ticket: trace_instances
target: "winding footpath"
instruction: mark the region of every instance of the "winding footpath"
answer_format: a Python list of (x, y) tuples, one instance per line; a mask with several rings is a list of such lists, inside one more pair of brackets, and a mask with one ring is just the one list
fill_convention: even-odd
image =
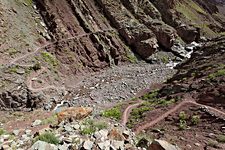
[(123, 113), (122, 118), (121, 124), (125, 126), (126, 126), (126, 125), (128, 121), (129, 116), (132, 110), (133, 109), (139, 106), (144, 102), (139, 100), (137, 103), (133, 104), (128, 106)]
[[(77, 39), (82, 37), (89, 36), (93, 34), (115, 31), (115, 29), (109, 28), (110, 29), (99, 30), (94, 32), (81, 34), (76, 36), (70, 37), (53, 42), (52, 43), (48, 43), (40, 47), (38, 47), (33, 51), (34, 52), (28, 53), (20, 57), (18, 57), (10, 61), (10, 62), (7, 66), (17, 65), (23, 67), (31, 67), (35, 64), (28, 64), (30, 65), (17, 63), (19, 61), (24, 60), (44, 49), (49, 46), (59, 43), (74, 39)], [(50, 85), (40, 88), (33, 88), (32, 83), (33, 78), (37, 77), (38, 76), (43, 73), (46, 69), (47, 68), (43, 67), (41, 69), (36, 72), (35, 72), (28, 77), (27, 80), (27, 85), (30, 90), (34, 92), (37, 92), (49, 89), (64, 90), (65, 90), (65, 87), (57, 87), (59, 86)]]
[(52, 89), (61, 90), (65, 90), (65, 87), (60, 87), (52, 85), (48, 85), (44, 87), (40, 88), (33, 88), (32, 82), (33, 84), (33, 79), (41, 74), (47, 70), (45, 67), (42, 67), (41, 69), (35, 72), (31, 73), (31, 74), (27, 79), (27, 83), (28, 89), (29, 89), (33, 92), (39, 92), (45, 90)]
[[(106, 32), (115, 31), (115, 29), (111, 29), (111, 28), (109, 29), (99, 30), (94, 32), (81, 34), (79, 35), (70, 37), (63, 39), (50, 43), (48, 43), (40, 47), (37, 47), (33, 52), (29, 53), (26, 54), (22, 56), (10, 61), (9, 65), (11, 66), (12, 65), (19, 65), (20, 67), (20, 64), (15, 63), (17, 62), (35, 54), (40, 51), (49, 46), (54, 45), (58, 43), (64, 42), (69, 40), (76, 39), (83, 37), (92, 35), (93, 34), (102, 33)], [(24, 66), (33, 66), (31, 65), (21, 65)]]
[[(214, 113), (215, 114), (225, 116), (225, 112), (224, 112), (213, 107), (202, 104), (200, 104), (196, 102), (191, 98), (185, 98), (183, 101), (171, 109), (166, 112), (162, 114), (158, 117), (152, 121), (144, 124), (136, 128), (134, 132), (137, 134), (138, 134), (144, 130), (145, 130), (155, 125), (159, 122), (163, 120), (171, 114), (174, 113), (183, 106), (189, 104), (193, 104), (193, 105), (206, 108), (207, 110)], [(128, 121), (129, 116), (131, 111), (136, 107), (140, 106), (143, 102), (144, 101), (138, 101), (137, 103), (130, 105), (129, 105), (123, 113), (121, 123), (125, 126)]]

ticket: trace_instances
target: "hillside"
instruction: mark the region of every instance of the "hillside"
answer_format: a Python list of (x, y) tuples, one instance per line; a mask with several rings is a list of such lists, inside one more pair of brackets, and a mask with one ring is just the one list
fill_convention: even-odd
[[(120, 149), (126, 149), (140, 147), (153, 150), (155, 145), (168, 144), (161, 141), (147, 142), (156, 139), (163, 139), (173, 144), (177, 143), (180, 148), (185, 149), (189, 147), (196, 149), (224, 148), (223, 142), (217, 141), (218, 148), (202, 131), (210, 132), (215, 129), (214, 138), (224, 133), (218, 129), (222, 127), (224, 113), (224, 82), (225, 4), (224, 0), (0, 0), (0, 113), (2, 117), (0, 121), (0, 146), (12, 146), (27, 149), (33, 145), (38, 146), (31, 142), (47, 127), (60, 138), (61, 144), (55, 144), (59, 147), (64, 143), (71, 145), (75, 149), (86, 149), (91, 145), (100, 149), (99, 142), (105, 142), (101, 148), (114, 146), (122, 142)], [(201, 137), (190, 137), (186, 129), (191, 126), (191, 116), (198, 116), (202, 121), (189, 132), (199, 134)], [(80, 140), (75, 144), (71, 141), (70, 130)], [(183, 110), (189, 117), (182, 120), (178, 117)], [(95, 134), (104, 134), (105, 139), (98, 139)], [(194, 138), (194, 142), (178, 139), (182, 137), (187, 139)], [(212, 129), (208, 127), (211, 121), (216, 126)], [(177, 131), (177, 126), (183, 126), (185, 130)], [(15, 135), (14, 131), (18, 129), (23, 132)], [(104, 122), (100, 125), (94, 123), (99, 120)], [(70, 108), (77, 115), (71, 116)], [(11, 144), (9, 136), (14, 133)], [(85, 145), (86, 140), (94, 143)], [(79, 129), (74, 126), (79, 124)], [(63, 113), (69, 113), (69, 117)], [(33, 122), (39, 124), (33, 126)], [(214, 120), (213, 116), (219, 119)], [(211, 146), (207, 145), (211, 141)], [(152, 127), (156, 128), (153, 132)], [(88, 131), (82, 131), (87, 128)]]

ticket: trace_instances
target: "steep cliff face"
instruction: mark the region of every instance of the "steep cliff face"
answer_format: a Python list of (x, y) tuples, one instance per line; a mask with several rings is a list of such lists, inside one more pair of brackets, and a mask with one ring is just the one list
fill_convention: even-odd
[[(1, 81), (0, 91), (5, 92), (10, 89), (13, 89), (15, 83), (24, 85), (25, 90), (32, 85), (30, 78), (38, 76), (42, 73), (46, 73), (45, 82), (56, 83), (60, 85), (64, 84), (66, 78), (83, 73), (97, 71), (110, 66), (119, 65), (125, 62), (133, 62), (137, 60), (136, 56), (141, 59), (147, 59), (161, 47), (163, 49), (170, 49), (177, 41), (189, 43), (193, 41), (198, 41), (201, 35), (209, 38), (224, 34), (225, 11), (224, 10), (224, 1), (190, 0), (89, 0), (16, 0), (1, 0), (0, 7), (1, 23), (0, 30), (1, 34), (0, 45)], [(39, 75), (36, 71), (36, 76), (29, 74), (37, 68), (41, 70)], [(12, 107), (5, 104), (4, 107)]]

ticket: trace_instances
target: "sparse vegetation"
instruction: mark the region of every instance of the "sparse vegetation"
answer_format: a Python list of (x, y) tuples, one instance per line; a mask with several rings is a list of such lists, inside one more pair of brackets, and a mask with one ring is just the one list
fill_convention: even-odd
[(109, 117), (116, 119), (117, 120), (119, 120), (121, 118), (122, 114), (121, 110), (121, 106), (119, 105), (117, 106), (116, 106), (110, 109), (103, 111), (102, 116), (110, 118)]
[(0, 136), (4, 134), (5, 134), (5, 130), (1, 128), (0, 129)]
[(86, 127), (82, 129), (81, 129), (80, 133), (84, 135), (89, 135), (94, 133), (95, 132), (95, 128), (94, 128), (91, 126), (87, 127)]
[(225, 143), (225, 135), (221, 135), (223, 134), (219, 135), (216, 137), (216, 140), (221, 143)]
[(200, 121), (200, 116), (196, 115), (194, 115), (193, 117), (192, 115), (191, 122), (193, 125), (197, 125)]
[(34, 143), (39, 140), (42, 141), (53, 144), (57, 144), (55, 145), (59, 144), (59, 140), (55, 135), (54, 133), (50, 132), (46, 132), (42, 134), (35, 138)]
[(144, 100), (146, 100), (155, 99), (158, 94), (158, 90), (155, 90), (151, 92), (147, 94), (146, 94), (141, 98)]
[(145, 116), (144, 116), (146, 112), (153, 110), (155, 106), (167, 106), (176, 102), (176, 100), (174, 99), (167, 100), (165, 99), (160, 99), (156, 98), (156, 96), (158, 93), (158, 91), (154, 91), (151, 93), (144, 96), (146, 97), (143, 97), (149, 101), (147, 101), (141, 104), (138, 108), (134, 108), (131, 113), (131, 115), (127, 126), (130, 128), (131, 128), (137, 123), (142, 120)]
[(187, 123), (187, 121), (186, 121), (188, 117), (187, 118), (187, 114), (183, 111), (182, 110), (179, 114), (179, 128), (180, 130), (184, 130), (188, 128)]
[(84, 135), (88, 135), (92, 134), (97, 131), (107, 128), (107, 124), (104, 122), (103, 121), (97, 122), (93, 120), (89, 119), (88, 119), (84, 121), (83, 124), (85, 127), (82, 129), (81, 129), (80, 133)]
[(186, 120), (187, 118), (187, 114), (183, 111), (182, 110), (179, 114), (179, 120)]
[(11, 49), (7, 49), (9, 50), (7, 51), (10, 56), (12, 56), (18, 53), (19, 51), (14, 48), (9, 48)]
[(49, 64), (54, 67), (58, 66), (58, 62), (56, 58), (51, 54), (47, 52), (42, 52), (41, 54), (44, 60)]
[(222, 70), (219, 70), (215, 72), (208, 75), (208, 79), (213, 80), (217, 77), (224, 76), (225, 76), (225, 69), (220, 69)]
[(137, 63), (137, 59), (134, 54), (129, 54), (131, 53), (127, 54), (127, 56), (128, 60), (132, 63)]
[(179, 128), (180, 130), (184, 130), (187, 129), (188, 126), (187, 125), (186, 120), (180, 120), (179, 124)]
[(9, 68), (8, 72), (11, 73), (17, 73), (17, 71), (19, 68), (19, 66), (17, 65), (15, 66), (11, 66), (13, 67)]
[(43, 120), (42, 121), (42, 125), (53, 124), (54, 124), (54, 125), (58, 123), (57, 116), (58, 115), (52, 115), (52, 116)]
[(218, 148), (218, 142), (213, 140), (209, 140), (207, 145), (214, 148)]

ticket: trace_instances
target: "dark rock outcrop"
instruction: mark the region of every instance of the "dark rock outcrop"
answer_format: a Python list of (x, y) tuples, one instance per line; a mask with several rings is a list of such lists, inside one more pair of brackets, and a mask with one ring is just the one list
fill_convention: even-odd
[(29, 90), (26, 88), (22, 88), (17, 90), (2, 92), (0, 95), (0, 109), (2, 110), (6, 110), (10, 109), (15, 110), (20, 110), (31, 109), (35, 108), (40, 107), (41, 102), (43, 102), (43, 99), (41, 97), (34, 94)]

